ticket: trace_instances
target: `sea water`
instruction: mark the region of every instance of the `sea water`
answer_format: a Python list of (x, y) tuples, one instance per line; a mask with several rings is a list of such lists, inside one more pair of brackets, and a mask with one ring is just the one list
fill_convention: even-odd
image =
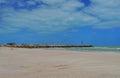
[(109, 47), (105, 46), (103, 47), (80, 47), (68, 48), (64, 48), (65, 50), (78, 51), (84, 51), (97, 52), (120, 52), (120, 47)]

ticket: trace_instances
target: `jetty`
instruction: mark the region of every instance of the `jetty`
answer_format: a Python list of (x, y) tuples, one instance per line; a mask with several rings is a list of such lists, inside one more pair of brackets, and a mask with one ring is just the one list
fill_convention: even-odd
[(8, 43), (4, 45), (1, 46), (8, 47), (21, 48), (66, 48), (79, 47), (93, 47), (93, 45), (82, 44), (80, 45), (43, 45), (29, 44), (18, 44), (12, 43)]

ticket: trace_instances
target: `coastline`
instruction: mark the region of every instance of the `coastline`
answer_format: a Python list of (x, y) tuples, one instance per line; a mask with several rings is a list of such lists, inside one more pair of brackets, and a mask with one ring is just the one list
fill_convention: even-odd
[(0, 47), (0, 78), (120, 78), (120, 53), (102, 52), (79, 52), (75, 51), (57, 50), (58, 49), (54, 50), (38, 49), (16, 48), (12, 48), (4, 47)]

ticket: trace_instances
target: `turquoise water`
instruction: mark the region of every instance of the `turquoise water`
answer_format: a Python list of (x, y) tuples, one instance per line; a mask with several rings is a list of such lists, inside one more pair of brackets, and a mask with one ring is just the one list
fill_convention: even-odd
[(64, 48), (65, 50), (78, 51), (91, 51), (94, 52), (92, 51), (97, 52), (120, 52), (120, 47), (79, 47), (75, 48)]

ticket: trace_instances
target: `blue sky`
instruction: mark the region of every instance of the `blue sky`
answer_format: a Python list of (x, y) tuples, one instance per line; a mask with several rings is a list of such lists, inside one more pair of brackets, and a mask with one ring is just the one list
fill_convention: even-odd
[(80, 44), (82, 40), (85, 44), (91, 44), (99, 46), (120, 46), (120, 34), (119, 36), (120, 30), (120, 9), (119, 4), (120, 6), (120, 0), (70, 0), (0, 0), (0, 43), (14, 42), (19, 43), (43, 44)]

